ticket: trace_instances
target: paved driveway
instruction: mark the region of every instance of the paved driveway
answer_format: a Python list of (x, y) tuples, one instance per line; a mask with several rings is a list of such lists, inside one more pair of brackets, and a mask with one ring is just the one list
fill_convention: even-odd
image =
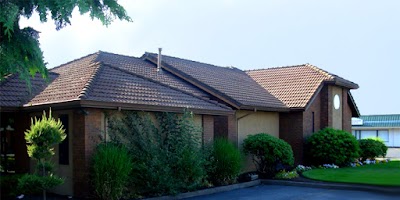
[(338, 190), (328, 189), (324, 189), (304, 187), (287, 186), (271, 185), (261, 185), (255, 187), (247, 188), (220, 193), (205, 196), (189, 198), (186, 200), (200, 200), (217, 199), (224, 200), (222, 199), (243, 200), (259, 200), (263, 199), (270, 200), (331, 200), (337, 199), (340, 200), (344, 199), (367, 200), (400, 200), (400, 195), (388, 195), (363, 191)]

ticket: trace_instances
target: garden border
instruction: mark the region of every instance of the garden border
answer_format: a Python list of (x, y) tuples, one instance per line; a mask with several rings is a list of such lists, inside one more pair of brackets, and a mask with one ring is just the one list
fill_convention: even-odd
[(175, 196), (169, 195), (171, 196), (165, 196), (149, 198), (143, 199), (146, 200), (165, 200), (182, 199), (199, 196), (208, 195), (216, 193), (224, 192), (239, 189), (250, 187), (257, 186), (261, 184), (261, 180), (256, 180), (248, 182), (235, 184), (210, 188), (194, 191), (192, 192), (182, 193)]

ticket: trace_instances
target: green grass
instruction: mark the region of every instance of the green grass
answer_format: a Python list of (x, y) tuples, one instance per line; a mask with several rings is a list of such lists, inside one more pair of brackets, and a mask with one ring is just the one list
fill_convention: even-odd
[(400, 186), (400, 161), (392, 161), (388, 163), (383, 163), (372, 165), (366, 165), (354, 168), (350, 167), (343, 168), (337, 169), (314, 169), (309, 171), (303, 172), (303, 176), (307, 178), (316, 180), (332, 182), (352, 183), (363, 184), (375, 185), (386, 186)]

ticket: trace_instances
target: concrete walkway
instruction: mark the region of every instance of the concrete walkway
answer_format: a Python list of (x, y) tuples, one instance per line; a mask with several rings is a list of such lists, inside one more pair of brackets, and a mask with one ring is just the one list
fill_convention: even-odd
[(200, 196), (186, 199), (189, 200), (228, 199), (237, 200), (255, 200), (264, 199), (285, 200), (289, 199), (320, 200), (337, 200), (345, 199), (364, 200), (373, 200), (377, 199), (382, 200), (400, 200), (400, 195), (389, 195), (384, 193), (380, 193), (364, 191), (343, 190), (327, 189), (317, 188), (301, 187), (293, 186), (271, 185), (260, 185), (254, 187), (246, 188), (204, 196)]

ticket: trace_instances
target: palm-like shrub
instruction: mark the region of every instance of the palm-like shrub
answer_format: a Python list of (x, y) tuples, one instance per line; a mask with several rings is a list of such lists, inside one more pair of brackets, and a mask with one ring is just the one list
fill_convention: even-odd
[(106, 199), (115, 200), (121, 198), (126, 187), (130, 174), (133, 165), (128, 151), (125, 147), (121, 146), (111, 143), (103, 143), (99, 144), (93, 157), (93, 178), (94, 188), (97, 195), (100, 199)]
[(257, 170), (262, 177), (272, 177), (278, 172), (277, 167), (279, 165), (283, 165), (292, 166), (294, 163), (294, 159), (293, 152), (291, 147), (288, 143), (281, 139), (277, 138), (265, 133), (260, 133), (255, 135), (249, 135), (244, 141), (243, 145), (243, 149), (244, 153), (252, 156), (253, 161), (256, 166)]
[(242, 164), (242, 157), (240, 151), (230, 142), (226, 139), (222, 138), (217, 138), (219, 139), (215, 139), (210, 148), (209, 158), (208, 156), (209, 164), (206, 170), (207, 170), (208, 180), (212, 182), (215, 185), (225, 185), (234, 183), (240, 172)]
[(316, 165), (331, 164), (335, 164), (340, 166), (344, 166), (355, 160), (359, 158), (359, 153), (360, 149), (357, 141), (354, 136), (347, 132), (330, 128), (325, 128), (310, 136), (306, 141), (306, 158), (310, 164)]

